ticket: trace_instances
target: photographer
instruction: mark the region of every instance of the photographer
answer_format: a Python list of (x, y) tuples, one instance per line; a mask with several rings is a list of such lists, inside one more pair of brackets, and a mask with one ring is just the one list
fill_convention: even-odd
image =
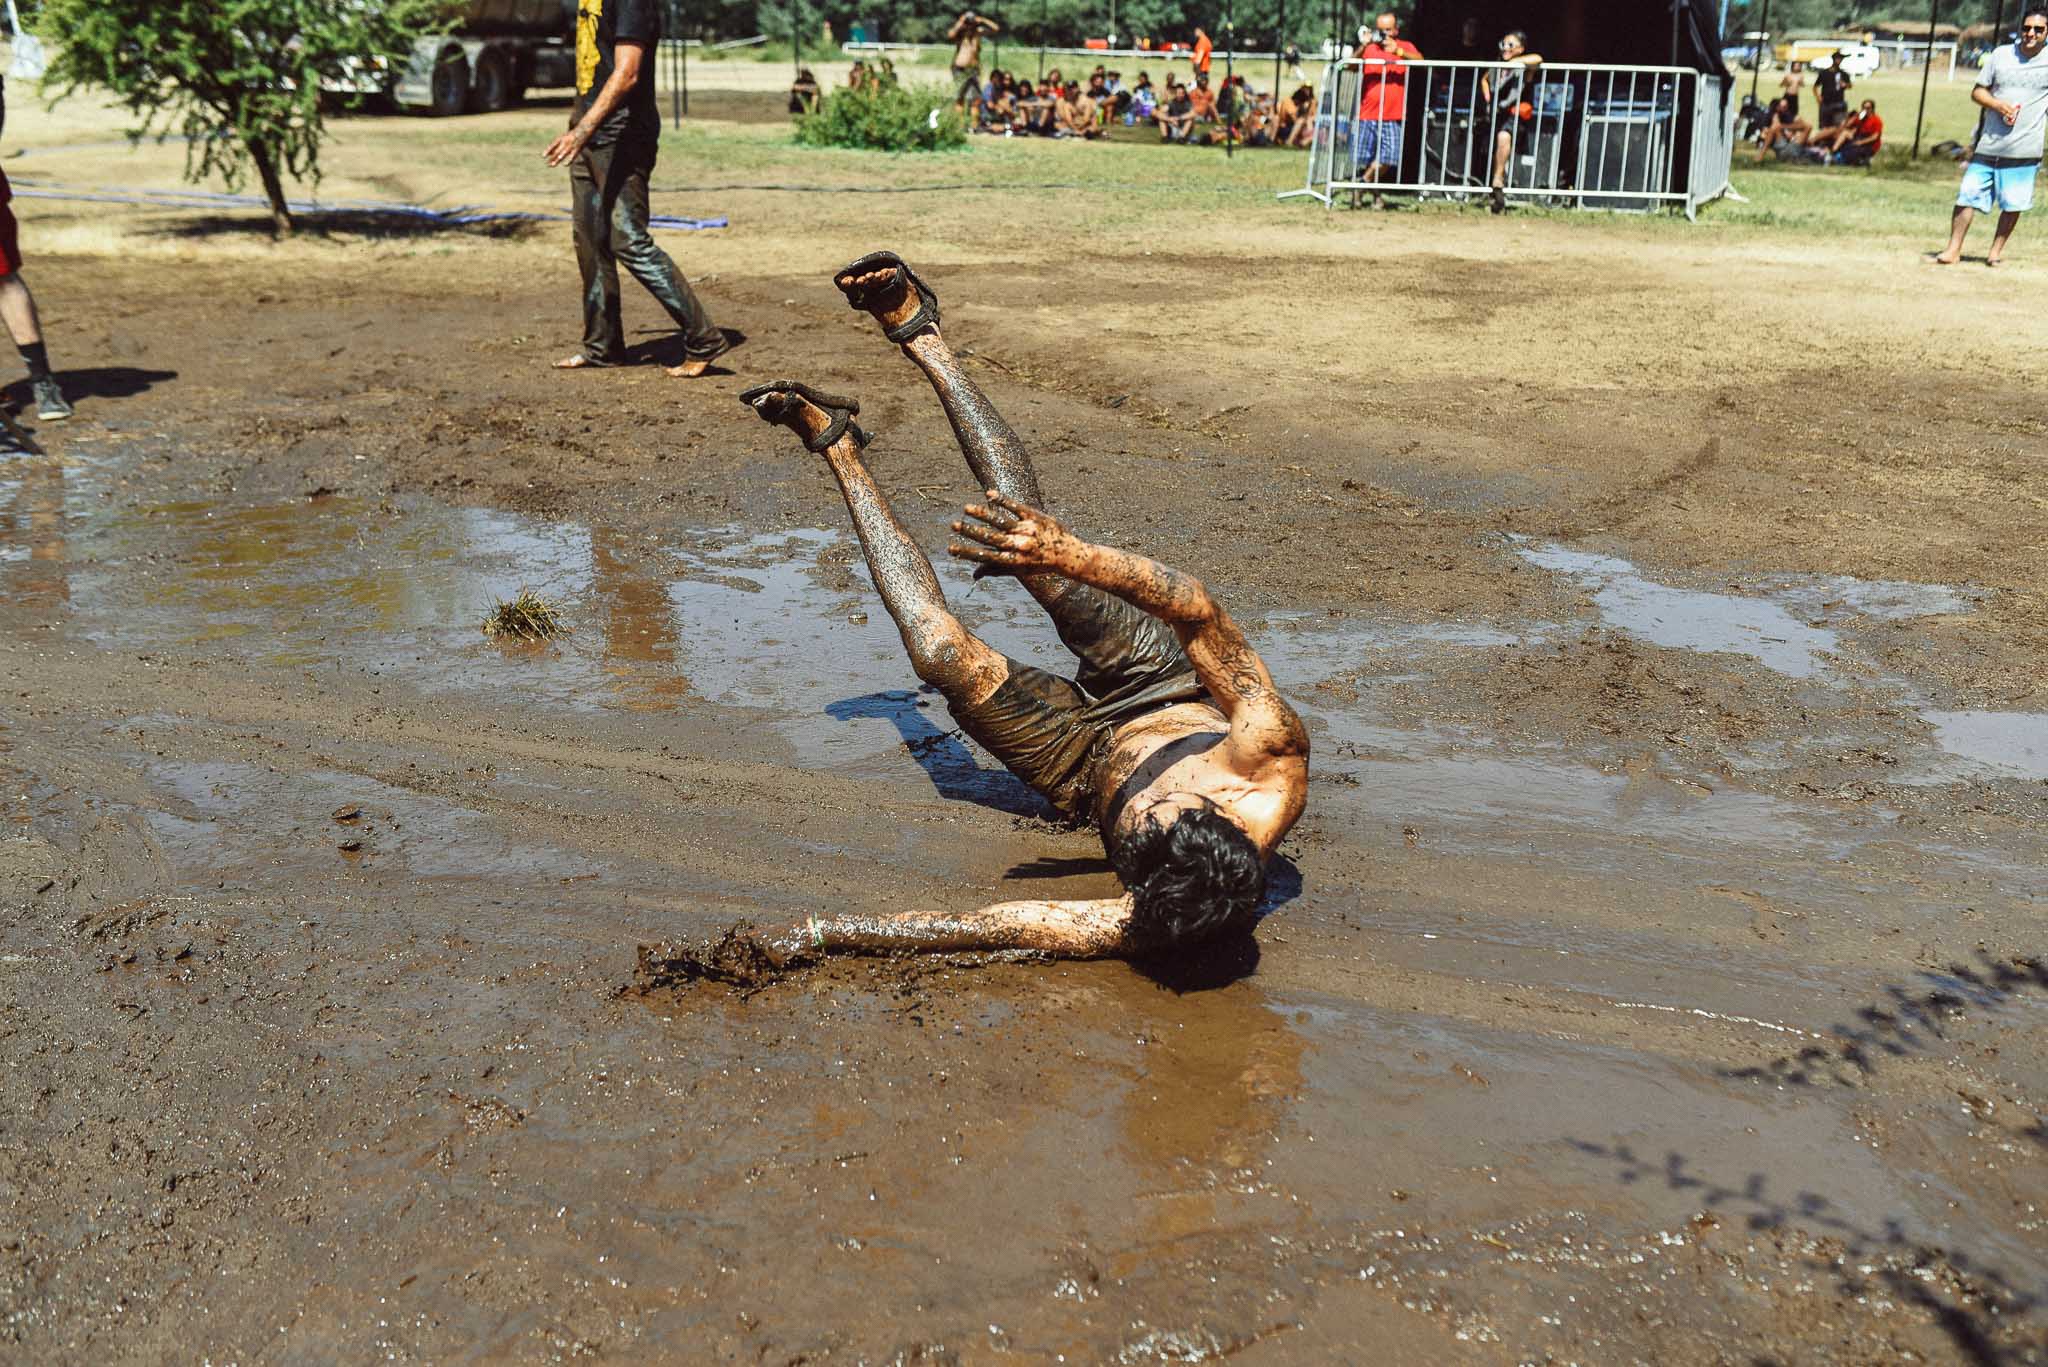
[(958, 43), (952, 64), (957, 106), (964, 110), (971, 104), (978, 104), (982, 97), (981, 62), (981, 44), (984, 37), (1000, 33), (1002, 28), (996, 21), (967, 9), (947, 32), (947, 39)]

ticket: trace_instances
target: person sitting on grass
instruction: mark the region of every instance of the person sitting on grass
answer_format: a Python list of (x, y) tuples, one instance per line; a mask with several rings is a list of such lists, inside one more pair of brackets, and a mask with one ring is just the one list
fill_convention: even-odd
[(856, 60), (848, 72), (847, 89), (855, 91), (863, 91), (869, 87), (869, 68), (866, 60)]
[(1215, 94), (1210, 90), (1209, 77), (1205, 74), (1197, 75), (1194, 88), (1187, 92), (1192, 113), (1196, 122), (1202, 124), (1215, 123), (1217, 116), (1217, 103)]
[[(851, 420), (859, 405), (784, 379), (757, 386), (741, 396), (764, 420), (786, 427), (825, 464), (839, 486), (877, 589), (920, 679), (939, 690), (959, 727), (1071, 819), (1096, 827), (1124, 892), (1108, 899), (1004, 902), (969, 913), (934, 911), (816, 915), (757, 937), (737, 928), (742, 960), (774, 970), (834, 953), (1031, 950), (1068, 957), (1152, 956), (1247, 932), (1257, 919), (1268, 859), (1306, 807), (1310, 742), (1305, 728), (1238, 625), (1200, 580), (1131, 551), (1085, 539), (1052, 518), (1026, 446), (981, 391), (940, 334), (938, 301), (927, 285), (893, 253), (875, 253), (842, 269), (834, 281), (856, 309), (868, 312), (932, 384), (984, 499), (966, 506), (947, 550), (986, 573), (1013, 577), (1047, 613), (1080, 668), (1071, 680), (1007, 657), (980, 639), (951, 611), (928, 558), (899, 519), (863, 461), (867, 435)], [(678, 977), (721, 977), (715, 953), (668, 960)]]
[(998, 72), (1001, 81), (991, 81), (982, 102), (981, 117), (983, 130), (990, 133), (1007, 134), (1011, 132), (1016, 120), (1017, 113), (1011, 85), (1006, 74)]
[(1068, 82), (1055, 106), (1053, 136), (1057, 138), (1075, 138), (1090, 139), (1102, 136), (1102, 130), (1097, 121), (1097, 109), (1095, 103), (1074, 82)]
[(1874, 101), (1866, 99), (1861, 104), (1857, 112), (1846, 120), (1842, 131), (1829, 146), (1821, 148), (1824, 160), (1836, 165), (1853, 166), (1868, 166), (1882, 145), (1883, 122), (1877, 113)]
[(1185, 143), (1189, 141), (1195, 118), (1186, 86), (1169, 81), (1166, 102), (1155, 115), (1155, 122), (1159, 125), (1162, 143)]
[(1772, 155), (1781, 140), (1793, 148), (1804, 147), (1813, 133), (1812, 126), (1798, 115), (1796, 102), (1788, 97), (1782, 97), (1772, 102), (1769, 120), (1762, 133), (1758, 153), (1759, 159)]
[(1123, 114), (1124, 122), (1128, 125), (1154, 121), (1158, 107), (1157, 94), (1145, 73), (1141, 72), (1133, 88), (1128, 92), (1129, 100)]
[(1239, 141), (1245, 146), (1265, 146), (1271, 141), (1264, 129), (1270, 103), (1265, 97), (1254, 90), (1248, 89), (1244, 97), (1238, 122)]
[(1094, 106), (1098, 124), (1105, 123), (1114, 105), (1115, 97), (1108, 87), (1107, 78), (1099, 71), (1091, 77), (1085, 93)]
[(1056, 126), (1056, 107), (1061, 88), (1048, 81), (1041, 84), (1035, 98), (1027, 105), (1019, 103), (1024, 118), (1025, 132), (1041, 136), (1052, 136)]
[(1281, 106), (1279, 120), (1280, 140), (1287, 148), (1304, 149), (1312, 145), (1316, 113), (1315, 95), (1312, 86), (1303, 83)]

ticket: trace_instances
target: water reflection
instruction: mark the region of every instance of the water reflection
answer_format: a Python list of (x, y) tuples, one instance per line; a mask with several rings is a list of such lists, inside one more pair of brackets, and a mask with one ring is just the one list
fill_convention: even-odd
[(672, 710), (689, 695), (690, 684), (677, 667), (677, 631), (666, 584), (639, 569), (627, 537), (613, 530), (593, 528), (590, 534), (593, 594), (603, 603), (602, 631), (604, 668), (627, 707), (636, 710)]
[(0, 467), (0, 531), (0, 583), (4, 583), (10, 600), (45, 612), (66, 607), (71, 597), (66, 538), (66, 468), (58, 457), (22, 455)]
[(1302, 1087), (1306, 1039), (1251, 980), (1239, 980), (1209, 991), (1181, 995), (1163, 992), (1133, 978), (1131, 991), (1149, 993), (1150, 1003), (1129, 1013), (1143, 1040), (1135, 1075), (1124, 1099), (1120, 1123), (1122, 1145), (1135, 1173), (1153, 1176), (1156, 1187), (1139, 1193), (1145, 1214), (1143, 1247), (1215, 1233), (1238, 1198), (1266, 1188), (1273, 1143)]

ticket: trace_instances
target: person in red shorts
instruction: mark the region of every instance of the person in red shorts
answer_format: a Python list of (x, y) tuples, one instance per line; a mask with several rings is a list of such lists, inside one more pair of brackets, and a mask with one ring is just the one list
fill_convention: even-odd
[[(35, 302), (21, 273), (22, 262), (18, 240), (18, 225), (11, 207), (12, 191), (4, 172), (0, 172), (0, 315), (28, 367), (38, 417), (44, 421), (61, 421), (72, 416), (74, 411), (51, 371)], [(0, 85), (0, 129), (4, 129), (5, 113), (4, 85)]]

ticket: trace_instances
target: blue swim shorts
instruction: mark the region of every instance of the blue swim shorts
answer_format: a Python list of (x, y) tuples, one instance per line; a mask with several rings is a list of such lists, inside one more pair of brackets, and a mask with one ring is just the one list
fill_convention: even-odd
[(2024, 212), (2032, 207), (2034, 185), (2039, 163), (2034, 161), (2018, 162), (2002, 159), (1992, 160), (1974, 158), (1967, 163), (1956, 200), (1956, 205), (1981, 211)]

